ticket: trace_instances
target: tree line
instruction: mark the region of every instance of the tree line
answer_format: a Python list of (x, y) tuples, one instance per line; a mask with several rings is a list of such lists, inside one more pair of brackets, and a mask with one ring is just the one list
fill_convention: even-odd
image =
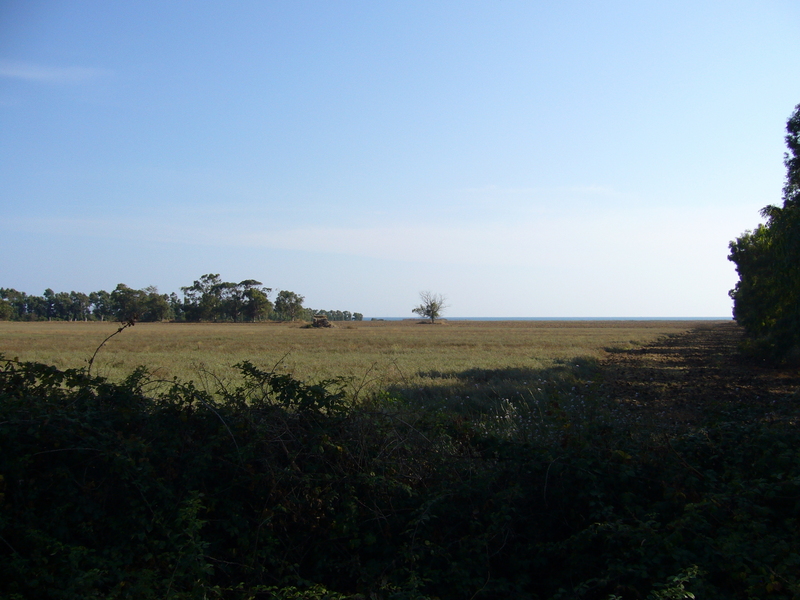
[(783, 192), (783, 203), (782, 207), (770, 205), (760, 211), (766, 222), (747, 232), (730, 243), (729, 260), (735, 263), (740, 279), (730, 294), (734, 302), (733, 312), (735, 320), (744, 327), (748, 335), (747, 350), (758, 356), (781, 362), (800, 361), (800, 103), (787, 121), (785, 140), (789, 151), (783, 155), (787, 172)]
[(55, 292), (49, 288), (40, 296), (30, 295), (11, 288), (0, 288), (0, 320), (29, 321), (53, 320), (68, 321), (97, 321), (116, 320), (196, 322), (246, 322), (311, 320), (314, 315), (322, 314), (332, 321), (363, 321), (362, 313), (337, 310), (317, 310), (303, 306), (304, 296), (288, 290), (279, 290), (274, 300), (269, 299), (273, 289), (252, 278), (237, 283), (223, 281), (219, 274), (205, 274), (188, 286), (180, 288), (182, 296), (174, 292), (166, 295), (153, 286), (137, 290), (120, 282), (112, 292), (102, 290), (89, 293), (77, 292)]

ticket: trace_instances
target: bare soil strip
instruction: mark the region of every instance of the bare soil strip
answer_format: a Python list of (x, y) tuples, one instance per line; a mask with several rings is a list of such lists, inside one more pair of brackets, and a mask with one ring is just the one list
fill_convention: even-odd
[(797, 420), (800, 409), (800, 373), (797, 368), (779, 369), (741, 355), (737, 349), (744, 332), (734, 322), (701, 325), (685, 333), (671, 335), (637, 349), (610, 352), (602, 364), (606, 388), (613, 399), (638, 411), (647, 411), (654, 417), (678, 428), (700, 426), (709, 419), (718, 419), (726, 413), (746, 411), (763, 420)]

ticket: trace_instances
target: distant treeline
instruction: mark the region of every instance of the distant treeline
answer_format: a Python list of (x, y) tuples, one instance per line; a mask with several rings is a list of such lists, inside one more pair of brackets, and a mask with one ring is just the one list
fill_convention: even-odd
[(273, 302), (270, 298), (272, 290), (253, 278), (238, 283), (222, 281), (219, 274), (207, 274), (194, 281), (192, 285), (181, 288), (182, 298), (175, 293), (161, 294), (154, 285), (138, 290), (121, 283), (110, 293), (104, 290), (89, 293), (75, 292), (56, 292), (48, 288), (42, 296), (30, 295), (11, 288), (0, 288), (0, 320), (29, 321), (51, 320), (72, 321), (94, 321), (117, 320), (199, 322), (241, 322), (311, 320), (314, 315), (323, 314), (331, 321), (363, 321), (362, 313), (337, 310), (316, 310), (303, 306), (304, 296), (291, 291), (280, 290)]

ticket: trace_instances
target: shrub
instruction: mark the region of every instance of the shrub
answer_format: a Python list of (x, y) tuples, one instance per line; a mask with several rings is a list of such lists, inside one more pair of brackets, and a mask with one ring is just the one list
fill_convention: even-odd
[[(246, 382), (234, 389), (202, 390), (190, 382), (174, 381), (168, 389), (152, 386), (147, 370), (137, 369), (119, 385), (78, 371), (3, 359), (0, 376), (0, 596), (11, 598), (228, 598), (320, 599), (529, 598), (739, 598), (800, 596), (800, 549), (796, 540), (800, 510), (800, 442), (794, 420), (764, 421), (754, 408), (708, 418), (701, 428), (668, 436), (641, 423), (634, 435), (629, 422), (602, 410), (609, 404), (601, 385), (564, 387), (568, 372), (549, 388), (542, 372), (537, 395), (521, 395), (484, 410), (425, 410), (399, 395), (383, 394), (355, 407), (346, 400), (339, 379), (310, 384), (240, 363)], [(531, 415), (545, 422), (525, 431)]]

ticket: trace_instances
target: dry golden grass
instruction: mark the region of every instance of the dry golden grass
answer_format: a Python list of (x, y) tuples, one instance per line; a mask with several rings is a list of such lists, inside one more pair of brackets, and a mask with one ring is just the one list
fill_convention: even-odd
[[(353, 377), (356, 389), (365, 381), (367, 391), (401, 385), (405, 388), (431, 385), (465, 371), (508, 369), (540, 370), (577, 357), (603, 358), (608, 348), (629, 348), (702, 325), (696, 321), (451, 321), (433, 325), (410, 320), (339, 323), (332, 329), (304, 329), (301, 324), (216, 324), (140, 323), (112, 338), (98, 353), (92, 372), (118, 381), (140, 365), (146, 365), (157, 378), (212, 383), (215, 377), (228, 382), (238, 374), (233, 365), (245, 359), (266, 370), (275, 368), (309, 381), (340, 376)], [(43, 362), (60, 368), (85, 367), (98, 345), (119, 327), (117, 323), (84, 322), (0, 322), (0, 353), (10, 358)]]

